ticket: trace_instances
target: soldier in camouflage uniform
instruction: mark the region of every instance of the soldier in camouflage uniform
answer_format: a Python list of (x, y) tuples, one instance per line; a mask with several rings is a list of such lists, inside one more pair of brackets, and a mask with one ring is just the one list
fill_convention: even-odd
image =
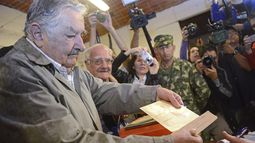
[[(173, 35), (160, 35), (154, 38), (155, 43), (154, 48), (155, 53), (158, 55), (161, 61), (160, 66), (158, 73), (159, 83), (164, 87), (170, 89), (175, 92), (179, 94), (182, 98), (185, 106), (191, 110), (199, 114), (203, 113), (207, 104), (211, 92), (206, 82), (203, 77), (190, 62), (184, 60), (178, 59), (173, 56), (175, 48), (175, 45), (173, 45)], [(221, 124), (217, 124), (216, 122), (210, 125), (202, 134), (204, 141), (208, 141), (212, 138), (215, 140), (222, 138), (221, 132), (226, 128), (221, 128)]]
[(182, 60), (178, 59), (173, 56), (175, 48), (175, 45), (173, 45), (173, 36), (171, 35), (158, 35), (154, 40), (155, 43), (154, 48), (155, 53), (158, 55), (161, 60), (160, 67), (158, 74), (159, 78), (159, 83), (164, 87), (172, 90), (180, 95), (181, 95), (185, 105), (190, 109), (200, 115), (206, 105), (208, 99), (210, 95), (210, 91), (206, 83), (201, 74), (199, 74), (194, 66), (187, 61)]

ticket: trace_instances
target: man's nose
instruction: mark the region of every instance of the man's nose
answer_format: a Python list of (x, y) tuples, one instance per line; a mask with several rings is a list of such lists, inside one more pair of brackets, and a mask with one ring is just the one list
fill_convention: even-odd
[(109, 64), (106, 60), (102, 60), (102, 64), (100, 64), (104, 67), (108, 67), (109, 65)]
[(76, 43), (77, 47), (80, 51), (81, 52), (83, 52), (85, 49), (85, 44), (84, 46), (83, 40), (81, 36), (77, 36), (76, 40), (75, 41), (75, 45)]
[(163, 50), (163, 54), (169, 55), (168, 54), (167, 49), (165, 47)]

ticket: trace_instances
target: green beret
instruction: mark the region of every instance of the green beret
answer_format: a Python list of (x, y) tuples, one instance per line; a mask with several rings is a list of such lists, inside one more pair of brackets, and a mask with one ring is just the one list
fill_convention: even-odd
[(169, 44), (173, 45), (173, 36), (171, 35), (159, 35), (155, 37), (154, 40), (154, 48), (157, 48), (162, 46), (169, 45)]

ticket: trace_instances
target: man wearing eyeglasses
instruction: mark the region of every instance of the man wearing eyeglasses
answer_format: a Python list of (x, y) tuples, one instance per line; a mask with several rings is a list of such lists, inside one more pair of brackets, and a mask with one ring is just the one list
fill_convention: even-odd
[[(88, 70), (92, 75), (96, 77), (101, 79), (106, 82), (117, 82), (117, 80), (111, 75), (113, 58), (111, 49), (102, 44), (95, 44), (86, 51), (85, 56), (85, 63)], [(102, 123), (103, 131), (106, 133), (116, 135), (118, 136), (119, 120), (121, 116), (104, 115), (100, 115), (100, 118)]]
[(87, 68), (90, 73), (96, 77), (101, 79), (104, 81), (118, 82), (117, 81), (111, 74), (113, 58), (111, 49), (102, 44), (97, 44), (95, 45), (94, 45), (87, 50), (85, 54), (85, 63)]

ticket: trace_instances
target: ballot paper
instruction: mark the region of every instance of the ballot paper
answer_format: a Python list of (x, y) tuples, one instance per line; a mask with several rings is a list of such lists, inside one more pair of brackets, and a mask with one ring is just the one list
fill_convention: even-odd
[(203, 114), (200, 116), (190, 110), (184, 106), (178, 109), (172, 106), (169, 102), (163, 101), (158, 101), (151, 104), (144, 106), (140, 108), (142, 110), (167, 129), (172, 132), (176, 131), (183, 128), (189, 129), (195, 129), (198, 134), (218, 118), (217, 117), (208, 111)]

